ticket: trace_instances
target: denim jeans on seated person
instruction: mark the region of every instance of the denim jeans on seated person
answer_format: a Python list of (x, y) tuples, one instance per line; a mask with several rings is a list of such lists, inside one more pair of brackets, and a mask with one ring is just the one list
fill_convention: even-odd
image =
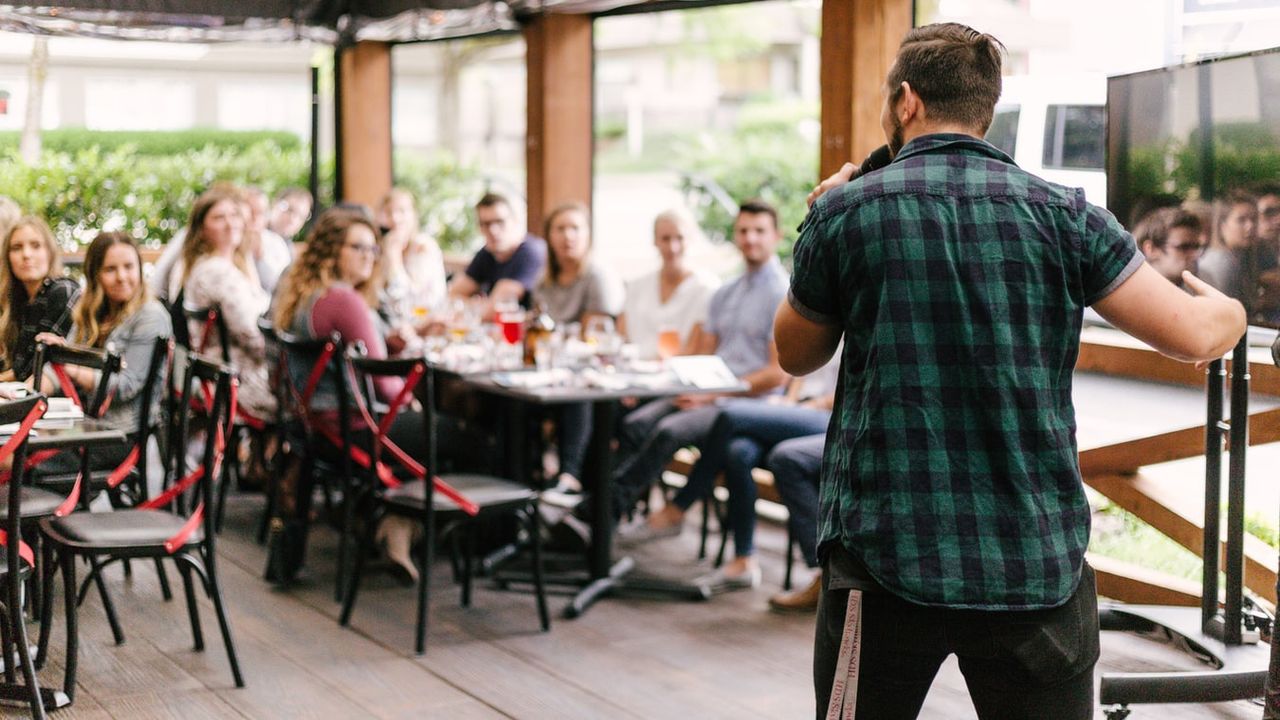
[[(726, 522), (734, 536), (735, 554), (741, 558), (754, 553), (755, 504), (757, 493), (752, 473), (753, 468), (761, 465), (767, 453), (782, 441), (824, 432), (831, 416), (829, 411), (793, 405), (783, 405), (755, 399), (741, 399), (724, 405), (709, 434), (699, 446), (701, 453), (684, 487), (675, 496), (674, 503), (683, 510), (709, 495), (713, 488), (716, 477), (722, 473), (729, 497)], [(811, 532), (816, 540), (816, 525)]]
[(786, 440), (777, 444), (765, 459), (764, 467), (772, 472), (774, 477), (774, 486), (788, 511), (790, 528), (793, 536), (798, 544), (807, 567), (816, 569), (819, 565), (816, 546), (818, 529), (819, 482), (826, 437), (824, 433)]
[(618, 458), (613, 475), (614, 485), (614, 513), (616, 519), (627, 513), (660, 476), (676, 451), (690, 445), (701, 446), (721, 410), (718, 405), (712, 404), (688, 410), (680, 410), (672, 400), (661, 399), (646, 403), (625, 416), (619, 434)]

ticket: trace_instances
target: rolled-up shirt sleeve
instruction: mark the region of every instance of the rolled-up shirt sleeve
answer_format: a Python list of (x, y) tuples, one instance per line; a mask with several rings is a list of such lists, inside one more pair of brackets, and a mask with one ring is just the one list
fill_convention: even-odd
[(817, 323), (829, 325), (839, 323), (841, 319), (838, 294), (840, 261), (838, 256), (839, 246), (835, 232), (842, 224), (835, 218), (825, 221), (817, 214), (819, 205), (814, 207), (813, 216), (805, 223), (800, 236), (793, 248), (793, 271), (787, 300), (792, 308), (803, 317)]

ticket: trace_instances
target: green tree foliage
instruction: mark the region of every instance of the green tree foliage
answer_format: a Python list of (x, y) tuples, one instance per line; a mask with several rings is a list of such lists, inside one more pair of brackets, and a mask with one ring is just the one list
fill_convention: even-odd
[(744, 109), (736, 130), (728, 136), (699, 135), (684, 151), (681, 165), (693, 172), (684, 175), (681, 189), (689, 199), (701, 226), (712, 238), (730, 238), (736, 209), (711, 200), (703, 183), (708, 179), (723, 189), (728, 198), (738, 202), (758, 196), (778, 208), (783, 240), (779, 253), (789, 258), (794, 237), (792, 230), (802, 221), (807, 210), (805, 200), (817, 179), (818, 155), (814, 139), (803, 132), (804, 125), (817, 115), (812, 107), (796, 105), (787, 107), (767, 106)]
[[(58, 142), (47, 141), (40, 163), (30, 167), (18, 159), (16, 146), (0, 147), (0, 195), (10, 196), (27, 212), (47, 218), (61, 244), (70, 251), (90, 242), (99, 230), (124, 230), (146, 247), (163, 245), (187, 220), (195, 197), (213, 183), (223, 181), (259, 187), (270, 196), (286, 186), (306, 187), (309, 177), (309, 152), (295, 138), (282, 144), (269, 134), (228, 134), (241, 142), (209, 142), (168, 152), (143, 152), (141, 148), (171, 147), (173, 133), (157, 133), (159, 140), (137, 132), (141, 143), (113, 146), (109, 137), (102, 146), (92, 145), (62, 151)], [(464, 247), (476, 234), (469, 207), (485, 188), (479, 172), (443, 156), (420, 159), (397, 159), (396, 181), (415, 194), (423, 224), (448, 250)], [(321, 165), (321, 207), (332, 204), (334, 163), (330, 158)], [(259, 137), (250, 145), (242, 141)]]

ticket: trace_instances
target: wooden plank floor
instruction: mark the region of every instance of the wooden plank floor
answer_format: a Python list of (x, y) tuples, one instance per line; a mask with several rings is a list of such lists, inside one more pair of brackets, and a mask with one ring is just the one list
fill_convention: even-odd
[[(233, 496), (221, 550), (221, 567), (247, 688), (233, 688), (210, 605), (201, 601), (208, 651), (195, 653), (182, 603), (162, 603), (151, 567), (137, 567), (131, 582), (114, 569), (109, 577), (128, 640), (114, 647), (95, 594), (82, 607), (81, 672), (76, 705), (53, 715), (62, 718), (588, 718), (812, 718), (810, 679), (812, 618), (768, 613), (765, 602), (781, 580), (783, 530), (766, 524), (758, 534), (766, 578), (762, 589), (719, 596), (704, 604), (619, 598), (604, 601), (577, 621), (554, 619), (551, 633), (538, 632), (532, 596), (477, 586), (472, 609), (461, 609), (443, 564), (433, 575), (442, 591), (432, 600), (433, 624), (426, 656), (411, 654), (413, 595), (380, 572), (369, 575), (350, 629), (339, 628), (332, 596), (333, 534), (319, 531), (310, 557), (311, 581), (288, 592), (275, 590), (259, 578), (265, 554), (251, 539), (259, 499)], [(1099, 671), (1194, 667), (1193, 662), (1151, 642), (1107, 633)], [(975, 717), (955, 663), (945, 665), (920, 717), (953, 720)], [(1261, 710), (1247, 702), (1206, 706), (1136, 706), (1132, 718), (1256, 718)], [(655, 544), (645, 551), (649, 561), (665, 559), (676, 574), (705, 570), (694, 561), (696, 533), (690, 528), (683, 537)], [(53, 662), (41, 677), (56, 682), (61, 678), (61, 631), (55, 631)], [(566, 599), (557, 595), (551, 605), (558, 613)]]

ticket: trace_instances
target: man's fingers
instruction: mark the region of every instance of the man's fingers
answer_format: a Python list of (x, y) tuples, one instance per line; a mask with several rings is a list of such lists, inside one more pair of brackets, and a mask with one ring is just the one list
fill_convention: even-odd
[(1184, 282), (1197, 296), (1222, 298), (1227, 297), (1220, 291), (1199, 278), (1190, 272), (1183, 270), (1182, 277)]
[(810, 206), (822, 195), (831, 189), (842, 184), (849, 182), (856, 170), (856, 166), (850, 162), (846, 162), (839, 171), (824, 180), (815, 187), (807, 197), (807, 205)]

